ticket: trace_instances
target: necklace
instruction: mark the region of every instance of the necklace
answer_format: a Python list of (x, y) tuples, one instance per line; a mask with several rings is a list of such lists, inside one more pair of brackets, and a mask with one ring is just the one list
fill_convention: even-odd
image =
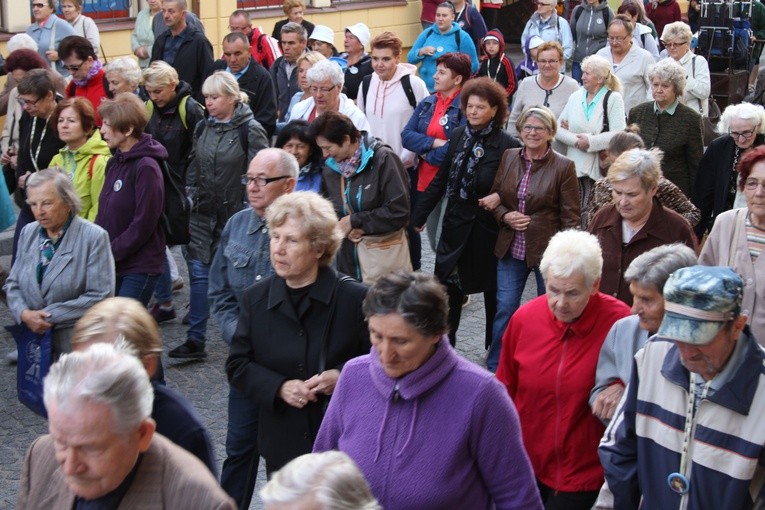
[[(684, 433), (679, 471), (669, 474), (667, 478), (667, 483), (672, 491), (682, 495), (688, 493), (690, 488), (690, 481), (687, 474), (688, 462), (688, 453), (695, 423), (695, 413), (696, 389), (695, 374), (690, 371), (690, 385), (688, 397), (688, 403), (685, 422)], [(699, 400), (699, 404), (706, 398), (711, 383), (711, 379), (704, 384)]]

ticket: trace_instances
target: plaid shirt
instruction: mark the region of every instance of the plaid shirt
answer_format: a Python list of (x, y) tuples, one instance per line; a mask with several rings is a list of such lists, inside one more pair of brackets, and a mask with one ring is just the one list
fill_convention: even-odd
[[(528, 192), (531, 173), (532, 159), (528, 157), (524, 147), (520, 154), (525, 164), (525, 172), (519, 184), (517, 193), (518, 203), (518, 212), (525, 214), (526, 198)], [(518, 260), (526, 260), (526, 249), (525, 232), (521, 231), (516, 231), (511, 248), (512, 257)], [(548, 150), (541, 159), (547, 156), (550, 149)]]

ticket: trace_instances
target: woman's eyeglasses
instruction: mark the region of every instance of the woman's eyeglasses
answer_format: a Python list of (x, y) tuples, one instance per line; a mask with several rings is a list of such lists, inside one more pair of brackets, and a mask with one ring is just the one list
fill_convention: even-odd
[(729, 135), (733, 138), (738, 141), (745, 140), (755, 134), (756, 128), (753, 128), (747, 131), (738, 132), (734, 131), (729, 131)]

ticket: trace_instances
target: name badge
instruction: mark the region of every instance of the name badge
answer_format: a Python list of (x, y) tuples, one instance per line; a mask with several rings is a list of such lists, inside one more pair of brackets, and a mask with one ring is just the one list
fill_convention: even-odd
[(444, 51), (444, 50), (443, 46), (438, 46), (436, 49), (439, 53)]
[(120, 179), (119, 179), (114, 182), (113, 189), (116, 192), (120, 191), (122, 189), (123, 185), (123, 181)]
[(356, 66), (352, 66), (348, 69), (351, 74), (358, 74), (359, 71), (357, 67)]
[(445, 115), (439, 119), (439, 123), (441, 126), (445, 126), (448, 122), (448, 117)]

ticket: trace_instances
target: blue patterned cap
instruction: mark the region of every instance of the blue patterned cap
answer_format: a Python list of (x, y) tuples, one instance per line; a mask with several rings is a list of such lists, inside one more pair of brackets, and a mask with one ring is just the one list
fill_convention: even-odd
[(665, 314), (657, 335), (666, 339), (697, 345), (705, 345), (711, 342), (726, 322), (733, 319), (739, 315), (743, 293), (743, 282), (740, 276), (729, 267), (707, 266), (698, 265), (679, 269), (669, 277), (664, 287)]

